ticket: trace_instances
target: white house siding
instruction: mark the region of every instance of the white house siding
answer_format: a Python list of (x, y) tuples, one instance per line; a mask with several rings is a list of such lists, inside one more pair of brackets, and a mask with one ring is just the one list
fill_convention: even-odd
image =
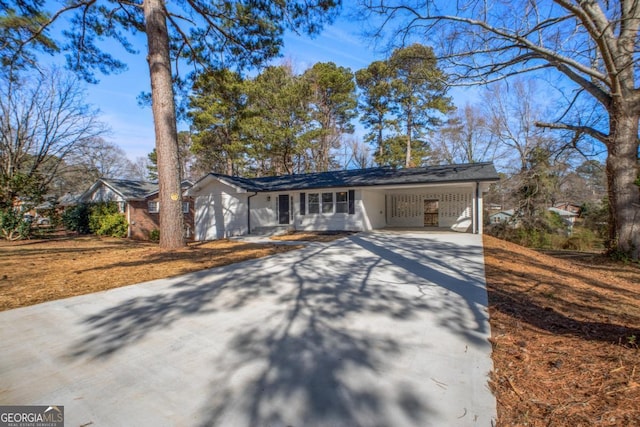
[[(363, 214), (363, 218), (365, 227), (364, 230), (368, 230), (384, 228), (386, 226), (385, 207), (385, 194), (383, 191), (367, 190), (361, 190)], [(356, 192), (357, 195), (360, 192)]]
[[(305, 210), (305, 215), (300, 215), (300, 197), (298, 191), (294, 199), (296, 202), (296, 221), (295, 226), (297, 230), (322, 231), (342, 230), (351, 231), (364, 231), (370, 229), (365, 218), (362, 199), (362, 191), (351, 188), (332, 188), (328, 189), (317, 189), (305, 191), (307, 204), (309, 200), (309, 194), (316, 193), (334, 193), (334, 212), (330, 213), (309, 214), (308, 205)], [(347, 192), (350, 190), (355, 190), (354, 209), (354, 214), (344, 213), (336, 213), (335, 193), (340, 192)]]
[(472, 232), (472, 221), (474, 210), (474, 187), (468, 185), (466, 189), (460, 187), (452, 188), (442, 187), (409, 189), (403, 190), (391, 190), (387, 192), (387, 224), (392, 227), (424, 227), (424, 200), (438, 200), (438, 226), (458, 231), (467, 232)]
[(277, 226), (276, 208), (277, 210), (277, 194), (288, 194), (290, 193), (259, 193), (254, 196), (250, 192), (250, 204), (251, 226), (252, 232), (258, 228), (271, 227)]
[[(210, 240), (246, 234), (257, 231), (261, 228), (284, 227), (294, 230), (313, 230), (317, 231), (338, 230), (363, 231), (388, 227), (424, 227), (424, 200), (438, 200), (438, 226), (462, 232), (482, 233), (481, 219), (474, 228), (474, 219), (482, 210), (482, 192), (487, 191), (488, 184), (479, 184), (479, 197), (476, 202), (476, 183), (456, 184), (447, 185), (386, 188), (367, 187), (363, 188), (330, 188), (299, 191), (249, 192), (215, 179), (193, 189), (190, 195), (195, 196), (195, 236), (197, 240)], [(310, 214), (308, 204), (312, 193), (332, 193), (334, 200), (332, 212)], [(336, 193), (354, 190), (354, 214), (336, 212)], [(291, 213), (289, 225), (278, 224), (278, 200), (281, 195), (289, 196)], [(305, 193), (306, 204), (303, 215), (301, 214), (300, 193)], [(479, 208), (476, 213), (476, 204)]]
[(195, 238), (200, 241), (217, 239), (246, 234), (248, 230), (247, 218), (247, 193), (238, 191), (234, 188), (219, 182), (214, 182), (199, 190), (195, 200)]
[(109, 202), (113, 201), (118, 202), (124, 202), (125, 200), (117, 193), (108, 187), (104, 185), (99, 185), (93, 192), (89, 194), (84, 197), (84, 201), (91, 203), (94, 202)]
[[(278, 222), (278, 195), (287, 195), (292, 198), (292, 218), (289, 228), (297, 230), (310, 230), (319, 231), (338, 230), (365, 231), (387, 227), (424, 227), (424, 200), (434, 199), (439, 201), (439, 214), (438, 219), (439, 227), (465, 232), (472, 232), (472, 221), (475, 185), (468, 184), (466, 188), (456, 187), (442, 187), (386, 190), (355, 189), (355, 214), (335, 213), (335, 199), (333, 213), (309, 214), (308, 204), (305, 208), (305, 215), (300, 215), (300, 191), (260, 193), (251, 197), (251, 229), (280, 226)], [(334, 188), (330, 189), (305, 190), (307, 204), (311, 193), (337, 192), (348, 191), (348, 188)]]
[[(288, 228), (299, 230), (310, 230), (319, 231), (340, 230), (361, 231), (373, 229), (372, 222), (367, 213), (362, 198), (362, 191), (351, 188), (333, 188), (329, 189), (319, 189), (300, 191), (259, 193), (251, 198), (251, 227), (252, 231), (258, 228), (281, 226), (278, 222), (278, 196), (287, 195), (292, 198), (291, 211), (291, 221)], [(308, 209), (309, 193), (332, 193), (334, 197), (334, 207), (332, 213), (325, 213), (311, 214)], [(354, 202), (355, 214), (335, 213), (335, 193), (350, 190), (355, 190), (355, 198)], [(384, 211), (384, 195), (376, 195), (378, 202), (375, 207), (377, 212)], [(301, 192), (306, 194), (305, 214), (301, 216), (300, 196)], [(374, 218), (375, 224), (380, 224), (380, 214)], [(367, 201), (368, 205), (373, 205), (375, 201)], [(384, 215), (381, 220), (384, 221)]]

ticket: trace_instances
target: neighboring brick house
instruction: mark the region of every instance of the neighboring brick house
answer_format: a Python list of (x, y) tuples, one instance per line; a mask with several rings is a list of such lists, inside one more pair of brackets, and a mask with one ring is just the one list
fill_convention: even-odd
[[(99, 179), (81, 196), (79, 201), (85, 203), (113, 201), (117, 203), (120, 211), (125, 214), (129, 224), (128, 237), (139, 240), (149, 240), (151, 232), (155, 229), (159, 229), (159, 216), (160, 204), (158, 198), (159, 189), (157, 184), (147, 182), (131, 180)], [(192, 199), (188, 197), (183, 197), (183, 208), (185, 228), (185, 238), (193, 240), (194, 220), (194, 204)], [(185, 180), (182, 184), (183, 191), (193, 185)]]

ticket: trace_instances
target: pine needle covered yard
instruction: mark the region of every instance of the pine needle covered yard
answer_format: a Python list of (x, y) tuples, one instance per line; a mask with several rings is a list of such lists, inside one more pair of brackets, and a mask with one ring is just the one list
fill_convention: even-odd
[(638, 265), (618, 263), (596, 254), (564, 253), (543, 254), (492, 237), (484, 236), (486, 274), (489, 296), (494, 368), (492, 387), (497, 398), (499, 426), (623, 426), (640, 425), (640, 351), (638, 347), (640, 336), (640, 269)]
[(0, 242), (0, 310), (4, 310), (118, 287), (220, 266), (299, 248), (301, 246), (288, 246), (273, 244), (258, 244), (221, 240), (203, 243), (193, 243), (182, 249), (164, 252), (155, 244), (123, 239), (88, 236), (80, 237), (14, 242)]

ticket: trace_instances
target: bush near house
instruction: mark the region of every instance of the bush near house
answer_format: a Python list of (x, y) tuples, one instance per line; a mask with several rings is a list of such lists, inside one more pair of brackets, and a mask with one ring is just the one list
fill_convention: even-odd
[(600, 238), (604, 239), (608, 237), (608, 224), (609, 206), (608, 199), (606, 198), (597, 202), (589, 202), (582, 205), (581, 210), (582, 223), (584, 227), (591, 230)]
[(160, 233), (159, 229), (155, 228), (149, 232), (149, 240), (155, 243), (159, 242), (160, 238)]
[(63, 212), (61, 220), (63, 225), (67, 230), (76, 232), (80, 234), (90, 234), (89, 223), (89, 205), (82, 203), (68, 208)]
[(100, 236), (119, 237), (127, 237), (128, 223), (124, 214), (120, 213), (116, 202), (101, 202), (91, 204), (81, 204), (77, 206), (66, 210), (62, 218), (63, 223), (66, 228), (71, 231), (75, 231), (81, 234), (87, 234), (92, 233)]
[(119, 211), (117, 203), (113, 202), (99, 202), (91, 205), (89, 209), (89, 228), (91, 232), (99, 236), (120, 237), (126, 237), (128, 228), (128, 223), (123, 213), (122, 215)]

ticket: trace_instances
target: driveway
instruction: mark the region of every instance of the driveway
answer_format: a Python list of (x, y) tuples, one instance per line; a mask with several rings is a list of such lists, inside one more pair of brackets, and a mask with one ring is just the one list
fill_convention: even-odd
[(384, 231), (357, 235), (258, 260), (0, 313), (0, 404), (65, 405), (66, 426), (234, 426), (490, 426), (496, 417), (495, 400), (486, 384), (492, 367), (481, 235)]

